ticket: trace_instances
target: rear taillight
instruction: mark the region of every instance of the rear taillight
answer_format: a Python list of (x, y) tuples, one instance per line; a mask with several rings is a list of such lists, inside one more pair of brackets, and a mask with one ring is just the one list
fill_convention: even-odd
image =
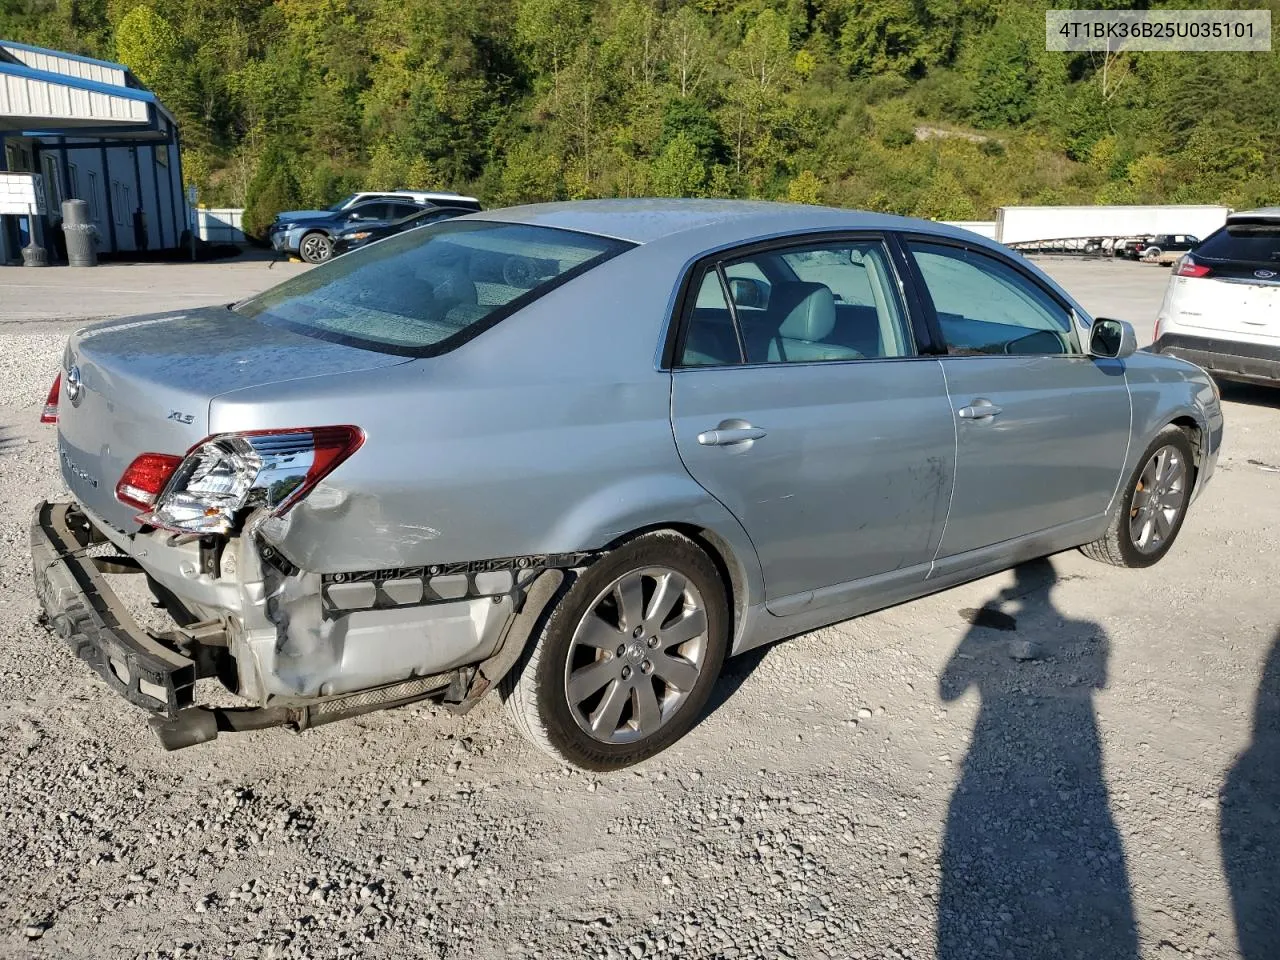
[(1157, 316), (1153, 333), (1153, 344), (1158, 343), (1161, 333), (1161, 328), (1163, 320), (1163, 316)]
[(1196, 262), (1189, 254), (1184, 256), (1175, 264), (1174, 271), (1175, 275), (1179, 276), (1196, 278), (1208, 276), (1211, 272), (1211, 268)]
[(58, 423), (58, 404), (61, 387), (61, 372), (56, 377), (48, 393), (40, 419), (40, 423), (53, 424)]
[(177, 466), (154, 505), (137, 519), (144, 524), (180, 532), (227, 533), (235, 529), (245, 508), (264, 507), (277, 517), (287, 512), (324, 478), (361, 446), (365, 438), (360, 428), (346, 425), (216, 435), (198, 443)]
[(145, 453), (135, 458), (125, 471), (116, 487), (116, 497), (123, 503), (142, 509), (150, 509), (176, 470), (182, 462), (182, 458), (171, 455), (152, 453)]

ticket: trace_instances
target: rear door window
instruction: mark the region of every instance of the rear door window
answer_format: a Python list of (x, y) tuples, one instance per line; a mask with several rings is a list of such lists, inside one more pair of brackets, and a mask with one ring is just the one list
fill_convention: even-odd
[(696, 296), (688, 319), (680, 364), (688, 366), (776, 363), (799, 363), (913, 357), (914, 348), (887, 248), (880, 239), (832, 241), (778, 249), (707, 265), (698, 282)]
[(373, 350), (412, 356), (428, 356), (447, 352), (560, 285), (633, 246), (628, 242), (560, 229), (516, 223), (454, 220), (408, 231), (330, 261), (234, 306), (237, 312), (311, 336)]

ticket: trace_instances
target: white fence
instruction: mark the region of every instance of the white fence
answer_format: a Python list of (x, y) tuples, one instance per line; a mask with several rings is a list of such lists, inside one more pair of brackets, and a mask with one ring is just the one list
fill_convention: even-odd
[(201, 240), (211, 243), (246, 243), (246, 238), (242, 228), (243, 208), (208, 208), (200, 207), (196, 209), (197, 221), (197, 234)]

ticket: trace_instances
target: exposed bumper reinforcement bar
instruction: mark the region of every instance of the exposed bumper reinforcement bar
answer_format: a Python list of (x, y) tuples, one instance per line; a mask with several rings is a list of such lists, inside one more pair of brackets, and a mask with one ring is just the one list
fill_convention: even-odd
[(156, 717), (149, 721), (164, 748), (171, 751), (211, 741), (224, 732), (241, 732), (279, 726), (287, 726), (300, 730), (359, 715), (405, 705), (422, 699), (449, 686), (454, 679), (455, 672), (422, 677), (303, 706), (277, 706), (258, 708), (197, 707), (185, 710), (172, 719)]

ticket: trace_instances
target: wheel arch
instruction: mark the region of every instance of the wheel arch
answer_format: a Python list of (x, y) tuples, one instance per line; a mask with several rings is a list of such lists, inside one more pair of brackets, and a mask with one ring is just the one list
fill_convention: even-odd
[[(686, 537), (708, 555), (716, 569), (726, 593), (727, 604), (732, 618), (729, 649), (736, 650), (747, 622), (747, 611), (755, 595), (752, 582), (752, 574), (759, 567), (749, 568), (740, 557), (741, 546), (737, 547), (714, 529), (691, 522), (676, 521), (653, 523), (630, 531), (610, 542), (605, 549), (613, 550), (643, 535), (665, 530), (673, 531)], [(753, 546), (750, 559), (755, 559)]]
[(305, 257), (302, 253), (303, 248), (309, 238), (316, 235), (323, 237), (329, 243), (331, 252), (328, 259), (332, 259), (332, 248), (334, 241), (332, 233), (326, 228), (317, 226), (303, 228), (298, 237), (297, 247), (299, 256)]
[(1176, 417), (1169, 424), (1177, 427), (1185, 433), (1192, 448), (1193, 456), (1193, 467), (1198, 477), (1205, 453), (1204, 444), (1204, 426), (1195, 418), (1189, 415), (1184, 414)]
[(550, 551), (611, 551), (641, 535), (658, 530), (672, 530), (690, 538), (714, 560), (726, 589), (733, 617), (732, 649), (738, 649), (737, 643), (750, 618), (747, 611), (763, 603), (765, 588), (762, 569), (753, 542), (739, 520), (727, 507), (703, 488), (681, 469), (631, 477), (620, 483), (603, 487), (559, 518), (545, 538)]

